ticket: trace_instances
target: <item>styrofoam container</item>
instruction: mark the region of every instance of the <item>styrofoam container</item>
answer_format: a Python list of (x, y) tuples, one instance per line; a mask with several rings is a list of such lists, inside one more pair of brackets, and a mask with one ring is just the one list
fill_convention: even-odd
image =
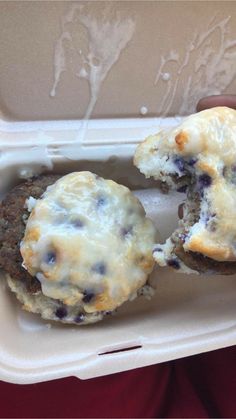
[[(162, 195), (155, 187), (155, 182), (144, 178), (132, 164), (133, 153), (139, 141), (163, 127), (177, 124), (184, 115), (193, 112), (197, 100), (203, 95), (235, 90), (236, 54), (236, 31), (233, 21), (236, 16), (236, 3), (229, 2), (41, 2), (0, 2), (0, 109), (1, 113), (0, 132), (0, 189), (2, 195), (20, 180), (33, 174), (52, 171), (63, 174), (71, 171), (88, 170), (126, 185), (132, 189), (142, 202), (148, 215), (153, 219), (163, 240), (171, 233), (177, 224), (177, 209), (183, 198), (183, 194)], [(23, 312), (15, 298), (9, 291), (2, 275), (0, 285), (0, 380), (17, 383), (33, 383), (72, 375), (84, 379), (113, 373), (178, 358), (236, 344), (236, 277), (188, 275), (175, 274), (172, 270), (156, 268), (151, 280), (157, 290), (151, 302), (142, 297), (122, 306), (116, 315), (94, 325), (80, 327), (59, 325), (42, 320), (36, 315)]]

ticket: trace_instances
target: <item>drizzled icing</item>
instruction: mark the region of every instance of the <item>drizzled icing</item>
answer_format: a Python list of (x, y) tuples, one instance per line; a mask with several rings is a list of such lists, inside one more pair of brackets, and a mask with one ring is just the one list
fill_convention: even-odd
[[(74, 72), (78, 78), (87, 80), (90, 91), (90, 99), (84, 116), (84, 120), (89, 119), (96, 104), (101, 87), (110, 70), (118, 60), (122, 50), (124, 50), (134, 34), (135, 26), (134, 18), (125, 16), (123, 18), (119, 12), (115, 12), (111, 4), (105, 6), (101, 15), (97, 16), (93, 15), (89, 8), (89, 5), (77, 4), (73, 4), (62, 20), (62, 32), (55, 45), (54, 58), (54, 82), (50, 94), (53, 98), (56, 94), (58, 85), (61, 79), (61, 76), (69, 67), (70, 58), (74, 63), (75, 67)], [(78, 31), (82, 28), (85, 32), (84, 35), (87, 45), (87, 51), (85, 51), (85, 46), (79, 43), (78, 39), (74, 35), (73, 29)]]
[[(229, 27), (231, 16), (227, 16), (221, 20), (212, 19), (207, 28), (199, 33), (196, 31), (189, 43), (185, 45), (184, 54), (179, 51), (172, 50), (161, 56), (160, 63), (154, 81), (154, 86), (161, 87), (161, 83), (165, 83), (165, 90), (157, 108), (158, 115), (166, 116), (170, 113), (174, 102), (178, 101), (178, 115), (184, 115), (189, 114), (195, 111), (196, 104), (200, 98), (209, 95), (222, 94), (235, 78), (236, 72), (236, 40), (229, 37)], [(172, 69), (170, 72), (170, 65)]]

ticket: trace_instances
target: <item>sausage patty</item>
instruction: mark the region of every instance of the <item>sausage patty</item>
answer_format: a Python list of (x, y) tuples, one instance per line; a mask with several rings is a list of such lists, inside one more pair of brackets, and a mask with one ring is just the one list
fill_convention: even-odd
[(20, 243), (24, 235), (25, 229), (25, 224), (29, 214), (28, 210), (25, 207), (25, 201), (31, 196), (36, 199), (40, 197), (49, 185), (53, 184), (60, 176), (58, 175), (41, 175), (36, 178), (32, 178), (14, 187), (5, 197), (0, 204), (0, 267), (4, 269), (11, 276), (16, 280), (23, 281), (27, 289), (27, 291), (33, 294), (41, 290), (40, 282), (34, 277), (31, 276), (22, 266), (22, 257), (20, 251)]

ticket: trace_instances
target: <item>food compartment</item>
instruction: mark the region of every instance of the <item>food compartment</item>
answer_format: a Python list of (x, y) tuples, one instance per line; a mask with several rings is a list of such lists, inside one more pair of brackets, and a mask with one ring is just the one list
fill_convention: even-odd
[[(1, 359), (0, 374), (1, 379), (12, 382), (23, 383), (37, 382), (72, 375), (82, 378), (89, 378), (160, 362), (233, 344), (236, 340), (235, 316), (236, 312), (236, 299), (235, 276), (225, 277), (175, 274), (171, 269), (156, 268), (150, 278), (156, 291), (151, 301), (141, 297), (120, 307), (117, 313), (94, 325), (78, 327), (59, 324), (42, 320), (39, 316), (25, 312), (5, 285), (3, 273), (0, 291), (1, 309), (0, 336), (2, 336), (0, 348)], [(183, 194), (176, 193), (164, 195), (156, 188), (153, 180), (145, 180), (132, 163), (132, 157), (135, 145), (118, 144), (105, 148), (98, 158), (97, 148), (91, 145), (88, 156), (78, 145), (74, 149), (74, 153), (81, 153), (81, 159), (72, 160), (65, 156), (59, 145), (52, 147), (47, 143), (47, 156), (50, 166), (45, 167), (45, 152), (37, 155), (36, 173), (48, 171), (64, 174), (77, 170), (89, 170), (124, 184), (131, 188), (143, 204), (149, 217), (153, 219), (163, 241), (177, 225), (177, 208), (184, 198)], [(14, 161), (14, 152), (1, 174), (10, 180), (5, 185), (6, 189), (20, 181), (26, 174), (33, 170), (33, 165), (23, 160)], [(19, 146), (18, 156), (26, 155)]]

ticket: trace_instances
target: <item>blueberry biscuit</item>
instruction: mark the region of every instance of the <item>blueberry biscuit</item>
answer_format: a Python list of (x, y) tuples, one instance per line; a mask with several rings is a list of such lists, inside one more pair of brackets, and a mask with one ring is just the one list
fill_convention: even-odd
[(146, 177), (153, 177), (168, 188), (187, 193), (187, 198), (179, 211), (180, 219), (178, 228), (164, 244), (157, 244), (154, 248), (154, 258), (160, 266), (170, 266), (181, 272), (232, 274), (236, 272), (236, 111), (225, 107), (219, 107), (200, 112), (188, 117), (178, 126), (149, 137), (137, 148), (134, 160), (135, 164)]
[(155, 230), (151, 221), (145, 217), (145, 213), (141, 204), (127, 188), (110, 180), (105, 180), (89, 172), (76, 172), (64, 176), (48, 187), (42, 196), (28, 195), (26, 205), (30, 214), (25, 226), (23, 235), (20, 239), (20, 249), (18, 248), (22, 265), (21, 270), (22, 276), (24, 271), (26, 278), (33, 278), (37, 285), (33, 292), (29, 292), (28, 281), (19, 280), (8, 270), (8, 284), (23, 304), (23, 308), (29, 311), (39, 313), (44, 319), (59, 320), (66, 323), (84, 324), (96, 322), (115, 310), (126, 301), (148, 290), (147, 279), (154, 266), (152, 251), (155, 240)]

